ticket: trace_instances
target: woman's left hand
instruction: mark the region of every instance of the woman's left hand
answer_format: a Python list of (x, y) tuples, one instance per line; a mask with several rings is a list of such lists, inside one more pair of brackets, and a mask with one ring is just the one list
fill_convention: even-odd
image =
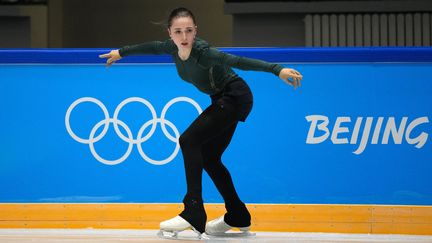
[(301, 85), (300, 81), (301, 81), (303, 76), (299, 72), (294, 69), (288, 68), (283, 68), (279, 74), (279, 77), (284, 81), (295, 88), (299, 87)]

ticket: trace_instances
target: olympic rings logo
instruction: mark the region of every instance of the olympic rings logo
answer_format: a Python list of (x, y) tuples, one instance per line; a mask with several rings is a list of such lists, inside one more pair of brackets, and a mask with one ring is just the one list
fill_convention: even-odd
[[(78, 99), (71, 104), (67, 110), (65, 118), (65, 122), (66, 128), (70, 136), (79, 143), (88, 144), (92, 155), (100, 162), (109, 165), (115, 165), (121, 163), (126, 160), (132, 151), (134, 143), (136, 144), (140, 155), (146, 161), (155, 165), (163, 165), (172, 161), (177, 155), (180, 148), (178, 140), (180, 136), (178, 129), (174, 124), (165, 118), (168, 109), (174, 104), (178, 102), (185, 102), (189, 103), (195, 107), (199, 114), (201, 114), (202, 110), (198, 103), (192, 99), (187, 97), (178, 97), (171, 100), (164, 106), (160, 118), (158, 118), (155, 110), (151, 103), (145, 99), (138, 97), (133, 97), (123, 100), (116, 108), (112, 119), (110, 117), (108, 111), (104, 104), (96, 98), (90, 97), (84, 97)], [(70, 124), (70, 116), (74, 108), (84, 102), (90, 102), (99, 106), (103, 111), (105, 119), (98, 122), (92, 129), (88, 139), (79, 137), (72, 131)], [(94, 144), (102, 139), (107, 133), (110, 123), (114, 124), (114, 129), (117, 135), (125, 142), (129, 143), (127, 150), (122, 157), (115, 160), (107, 160), (101, 157), (95, 150)], [(167, 158), (162, 160), (155, 160), (146, 155), (142, 148), (141, 144), (147, 141), (154, 133), (159, 122), (160, 125), (164, 134), (168, 139), (177, 145), (171, 155)], [(135, 139), (134, 139), (130, 128), (122, 121), (118, 119), (121, 109), (130, 102), (138, 102), (144, 105), (151, 111), (152, 119), (146, 122), (141, 126)], [(166, 128), (167, 124), (174, 132), (175, 137), (169, 133)], [(102, 126), (104, 126), (102, 132), (96, 136), (96, 131)], [(152, 126), (150, 130), (147, 134), (143, 134), (148, 126)], [(120, 126), (126, 131), (127, 135), (125, 135), (120, 131), (119, 126)]]

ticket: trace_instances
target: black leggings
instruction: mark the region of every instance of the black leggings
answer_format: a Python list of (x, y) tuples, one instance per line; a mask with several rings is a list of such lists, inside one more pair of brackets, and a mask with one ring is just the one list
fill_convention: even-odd
[(204, 232), (206, 217), (202, 199), (202, 173), (203, 169), (208, 173), (224, 200), (227, 211), (225, 215), (225, 222), (232, 226), (239, 227), (245, 227), (250, 225), (250, 215), (246, 207), (237, 194), (230, 174), (226, 167), (222, 163), (221, 158), (223, 153), (229, 144), (237, 126), (238, 122), (238, 108), (234, 102), (223, 102), (223, 104), (219, 104), (215, 102), (206, 109), (189, 127), (181, 136), (179, 140), (183, 155), (186, 174), (187, 188), (187, 193), (183, 200), (184, 206), (184, 210), (180, 215), (195, 227), (199, 232)]

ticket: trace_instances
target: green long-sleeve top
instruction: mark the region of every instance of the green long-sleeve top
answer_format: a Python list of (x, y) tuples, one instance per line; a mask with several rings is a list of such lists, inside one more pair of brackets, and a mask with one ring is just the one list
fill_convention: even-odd
[(219, 51), (217, 48), (210, 47), (208, 43), (202, 39), (196, 38), (189, 57), (186, 61), (181, 60), (178, 54), (178, 48), (171, 39), (167, 40), (163, 42), (159, 41), (155, 41), (134, 45), (127, 46), (123, 47), (119, 50), (120, 56), (124, 57), (129, 55), (150, 54), (167, 54), (172, 55), (174, 61), (179, 75), (184, 80), (191, 83), (201, 91), (210, 95), (215, 94), (222, 90), (226, 84), (238, 77), (231, 67), (243, 70), (249, 70), (270, 72), (278, 76), (283, 66), (255, 59), (241, 57)]

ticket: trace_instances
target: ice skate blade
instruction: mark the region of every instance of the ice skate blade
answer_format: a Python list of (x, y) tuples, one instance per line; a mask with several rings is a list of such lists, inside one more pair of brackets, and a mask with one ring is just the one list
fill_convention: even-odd
[(247, 231), (242, 231), (237, 233), (235, 232), (215, 233), (210, 234), (206, 233), (206, 234), (210, 239), (221, 238), (232, 238), (249, 237), (255, 237), (256, 235), (256, 233), (254, 233)]
[[(177, 231), (172, 231), (160, 230), (157, 234), (158, 237), (160, 238), (172, 240), (178, 240), (195, 241), (206, 240), (210, 239), (206, 236), (207, 235), (201, 234), (197, 231), (193, 229), (192, 228), (193, 232)], [(178, 234), (181, 232), (183, 232), (182, 234)], [(192, 234), (195, 233), (195, 235)]]

